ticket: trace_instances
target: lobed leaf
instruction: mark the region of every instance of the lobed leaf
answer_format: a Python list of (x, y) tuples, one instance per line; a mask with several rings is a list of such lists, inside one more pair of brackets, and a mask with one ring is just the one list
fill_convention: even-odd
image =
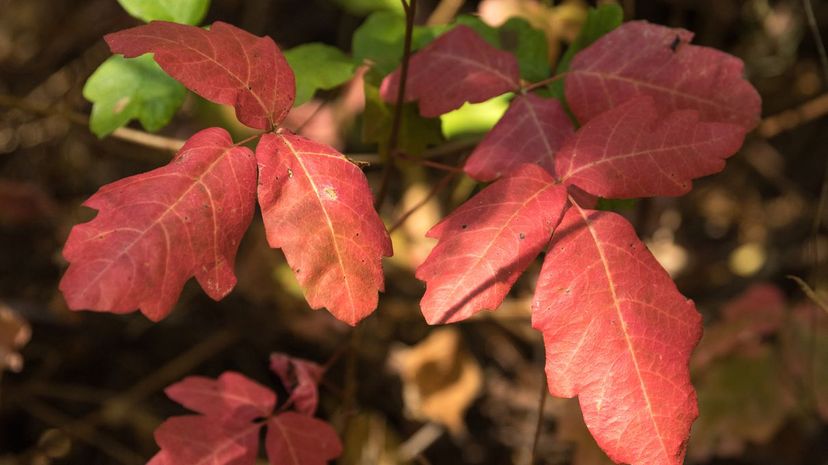
[(449, 215), (440, 223), (430, 230), (427, 236), (440, 239), (425, 262), (416, 270), (416, 277), (428, 284), (421, 302), (421, 309), (429, 324), (461, 321), (482, 310), (497, 308), (520, 275), (547, 244), (566, 206), (566, 188), (553, 182), (552, 176), (536, 165), (524, 165), (512, 174), (501, 179), (489, 186)]
[(573, 134), (573, 126), (559, 102), (551, 99), (546, 99), (530, 94), (515, 97), (506, 113), (475, 149), (465, 164), (464, 171), (470, 176), (480, 181), (491, 181), (511, 172), (524, 163), (534, 163), (544, 168), (551, 174), (555, 172), (555, 154), (569, 135)]
[(320, 43), (307, 43), (286, 51), (284, 55), (295, 76), (296, 88), (296, 96), (292, 106), (298, 106), (310, 100), (319, 89), (325, 90), (334, 88), (348, 81), (354, 76), (355, 66), (352, 60), (337, 48)]
[(167, 125), (184, 101), (186, 90), (182, 85), (163, 72), (150, 55), (130, 59), (119, 56), (112, 56), (99, 66), (87, 81), (83, 89), (83, 96), (93, 104), (90, 120), (90, 129), (99, 137), (104, 137), (133, 119), (138, 119), (146, 130), (154, 132)]
[(618, 214), (583, 209), (576, 204), (568, 210), (556, 231), (540, 273), (533, 304), (533, 326), (543, 333), (546, 349), (546, 371), (551, 394), (562, 397), (578, 396), (586, 424), (600, 446), (617, 463), (657, 465), (682, 463), (690, 427), (697, 414), (696, 397), (689, 379), (688, 359), (701, 334), (701, 320), (692, 302), (681, 295), (668, 275), (640, 241), (629, 223)]
[(307, 301), (312, 308), (327, 307), (335, 317), (353, 326), (373, 311), (377, 304), (377, 292), (383, 290), (382, 256), (391, 256), (392, 250), (388, 233), (372, 205), (372, 196), (365, 176), (359, 168), (329, 146), (289, 133), (263, 135), (256, 152), (259, 168), (259, 181), (258, 195), (269, 243), (273, 248), (281, 248), (304, 290)]
[(277, 46), (269, 37), (258, 37), (234, 26), (221, 22), (215, 22), (209, 31), (197, 27), (159, 21), (106, 35), (105, 39), (113, 52), (133, 57), (153, 52), (155, 60), (161, 68), (194, 92), (209, 100), (222, 104), (233, 105), (240, 121), (248, 126), (259, 129), (269, 129), (279, 124), (291, 109), (295, 94), (295, 86), (293, 72)]
[(679, 195), (689, 192), (692, 179), (721, 171), (725, 165), (725, 159), (737, 153), (745, 137), (745, 129), (737, 124), (699, 122), (699, 112), (693, 110), (679, 110), (665, 115), (659, 113), (653, 98), (641, 95), (633, 98), (593, 118), (567, 140), (557, 154), (556, 171), (564, 183), (573, 184), (594, 195), (609, 198), (633, 198), (664, 195)]
[(265, 445), (269, 461), (273, 465), (325, 465), (342, 453), (342, 445), (334, 429), (327, 423), (311, 417), (292, 412), (285, 412), (269, 419)]
[[(520, 85), (518, 62), (512, 54), (499, 50), (486, 42), (468, 26), (460, 25), (446, 33), (412, 56), (410, 60), (406, 88), (405, 101), (419, 100), (421, 116), (434, 117), (458, 108), (465, 102), (479, 103), (501, 94), (517, 89)], [(381, 95), (387, 102), (395, 102), (399, 86), (400, 72), (399, 68), (382, 82)]]
[(92, 221), (73, 227), (62, 254), (70, 264), (60, 283), (60, 288), (70, 308), (124, 313), (140, 309), (150, 320), (159, 321), (170, 312), (186, 281), (193, 275), (211, 299), (219, 300), (229, 293), (236, 283), (233, 267), (239, 242), (251, 222), (255, 203), (256, 162), (250, 149), (233, 145), (230, 135), (223, 129), (211, 127), (192, 136), (168, 165), (146, 173), (129, 177), (104, 186), (83, 205), (100, 211)]
[(271, 390), (236, 372), (229, 371), (222, 374), (216, 379), (198, 376), (191, 376), (166, 388), (165, 392), (168, 397), (189, 409), (207, 416), (223, 419), (230, 419), (248, 422), (260, 417), (266, 417), (272, 412), (276, 402), (276, 396)]
[(679, 110), (691, 109), (698, 111), (701, 120), (737, 124), (750, 131), (759, 121), (761, 101), (757, 91), (743, 77), (743, 62), (737, 58), (715, 49), (688, 44), (693, 34), (683, 29), (675, 29), (640, 21), (627, 22), (573, 57), (565, 82), (566, 101), (582, 124), (637, 95), (644, 94), (652, 97), (659, 113), (664, 114)]
[(194, 25), (199, 24), (206, 14), (210, 4), (210, 0), (118, 0), (119, 4), (132, 16), (147, 22), (155, 20), (168, 21), (185, 24)]

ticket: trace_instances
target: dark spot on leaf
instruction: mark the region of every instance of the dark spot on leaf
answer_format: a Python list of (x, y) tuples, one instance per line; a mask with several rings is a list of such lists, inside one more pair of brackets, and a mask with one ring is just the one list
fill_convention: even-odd
[(674, 52), (676, 52), (678, 48), (681, 43), (681, 39), (679, 35), (676, 35), (673, 41), (670, 46), (671, 50)]
[(301, 271), (300, 267), (299, 269), (298, 267), (295, 271), (295, 273), (299, 274)]
[(520, 240), (524, 240), (525, 239), (525, 235), (522, 231), (520, 234), (519, 232), (519, 238)]
[(466, 224), (462, 224), (461, 227), (463, 229), (467, 229), (468, 225)]

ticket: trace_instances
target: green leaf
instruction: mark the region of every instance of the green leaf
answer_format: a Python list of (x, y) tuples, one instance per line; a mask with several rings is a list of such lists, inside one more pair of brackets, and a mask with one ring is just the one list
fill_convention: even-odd
[(545, 34), (541, 31), (534, 28), (524, 18), (512, 17), (498, 29), (500, 39), (501, 49), (514, 53), (519, 63), (521, 77), (530, 82), (540, 81), (548, 77), (550, 73), (548, 46)]
[(357, 16), (364, 16), (377, 11), (387, 11), (396, 13), (398, 15), (403, 15), (403, 10), (401, 0), (334, 0), (337, 4), (350, 13)]
[[(398, 140), (398, 148), (407, 154), (416, 155), (422, 153), (428, 146), (442, 142), (441, 121), (437, 118), (423, 118), (419, 113), (417, 105), (413, 103), (405, 103), (402, 108), (402, 117)], [(393, 119), (393, 106), (384, 102), (380, 96), (378, 86), (366, 81), (365, 88), (366, 107), (363, 116), (362, 138), (365, 143), (378, 143), (382, 154), (386, 152)]]
[(202, 21), (209, 7), (210, 0), (118, 0), (122, 7), (132, 16), (147, 22), (154, 20), (160, 20), (192, 25), (197, 25)]
[(501, 48), (500, 34), (497, 29), (490, 26), (481, 20), (478, 16), (466, 15), (462, 15), (457, 17), (453, 26), (460, 25), (464, 25), (469, 27), (479, 34), (484, 40), (494, 47)]
[(502, 95), (481, 103), (474, 104), (466, 103), (460, 108), (440, 116), (443, 135), (448, 139), (467, 134), (477, 134), (489, 131), (503, 115), (507, 109), (513, 96), (511, 93)]
[[(354, 62), (358, 64), (368, 61), (373, 63), (373, 71), (380, 79), (394, 70), (400, 63), (402, 58), (405, 30), (405, 21), (403, 17), (391, 12), (383, 11), (371, 14), (354, 33), (352, 41), (352, 50)], [(418, 50), (433, 40), (443, 32), (448, 31), (448, 26), (415, 26), (412, 36), (412, 50)]]
[[(581, 30), (576, 38), (561, 58), (556, 69), (556, 75), (568, 71), (569, 67), (571, 61), (578, 52), (587, 47), (604, 35), (618, 27), (623, 22), (623, 10), (618, 4), (604, 4), (596, 9), (589, 9), (586, 20)], [(564, 94), (563, 78), (550, 84), (549, 88), (552, 96), (561, 99)]]
[(354, 75), (355, 65), (351, 59), (337, 48), (319, 43), (310, 43), (298, 46), (285, 52), (284, 54), (295, 75), (296, 87), (296, 97), (293, 106), (298, 106), (310, 100), (318, 89), (332, 89), (348, 81)]
[(91, 76), (84, 87), (83, 94), (85, 98), (93, 103), (90, 124), (91, 130), (99, 137), (104, 137), (133, 119), (138, 119), (146, 130), (154, 132), (166, 125), (184, 101), (186, 91), (184, 87), (161, 70), (149, 54), (133, 59), (127, 59), (119, 55), (110, 57)]

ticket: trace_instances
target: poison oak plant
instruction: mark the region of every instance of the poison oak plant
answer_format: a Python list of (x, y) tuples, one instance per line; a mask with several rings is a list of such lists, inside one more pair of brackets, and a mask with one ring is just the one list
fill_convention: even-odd
[[(430, 325), (462, 321), (483, 310), (495, 310), (527, 266), (546, 250), (532, 306), (533, 326), (543, 334), (549, 390), (558, 396), (579, 398), (585, 421), (600, 446), (619, 464), (682, 464), (691, 424), (697, 416), (696, 395), (689, 381), (688, 360), (701, 335), (701, 321), (692, 301), (683, 296), (621, 215), (595, 209), (597, 197), (618, 199), (685, 194), (693, 179), (720, 171), (759, 120), (760, 96), (742, 76), (742, 62), (728, 54), (691, 44), (691, 32), (640, 22), (620, 24), (620, 10), (607, 6), (591, 13), (586, 26), (550, 78), (545, 56), (506, 39), (512, 33), (529, 40), (531, 29), (512, 22), (498, 30), (465, 19), (450, 27), (408, 29), (407, 49), (379, 55), (367, 79), (369, 107), (416, 101), (420, 115), (398, 109), (397, 129), (416, 131), (416, 125), (472, 102), (482, 102), (505, 93), (515, 94), (507, 111), (472, 153), (462, 170), (487, 186), (427, 233), (439, 241), (415, 275), (427, 285), (420, 307)], [(156, 21), (104, 37), (114, 53), (131, 58), (151, 53), (162, 70), (190, 90), (211, 101), (234, 106), (239, 121), (262, 132), (238, 143), (222, 128), (209, 128), (194, 134), (167, 166), (104, 186), (84, 204), (99, 211), (94, 220), (73, 228), (63, 252), (70, 265), (60, 284), (70, 308), (124, 313), (139, 310), (156, 322), (171, 312), (185, 282), (193, 276), (212, 299), (222, 299), (237, 283), (232, 269), (238, 246), (259, 201), (270, 246), (282, 249), (312, 308), (326, 308), (337, 318), (353, 326), (374, 311), (383, 284), (381, 259), (392, 254), (389, 235), (374, 208), (371, 191), (361, 169), (332, 148), (279, 127), (293, 105), (297, 84), (306, 100), (317, 87), (333, 87), (348, 77), (339, 66), (336, 79), (295, 83), (294, 72), (274, 42), (218, 21), (208, 28)], [(266, 445), (272, 463), (322, 463), (340, 453), (335, 435), (310, 418), (273, 414), (274, 393), (231, 372), (214, 381), (192, 378), (170, 388), (170, 397), (205, 416), (223, 419), (202, 429), (203, 416), (169, 420), (156, 433), (162, 451), (153, 462), (175, 465), (191, 463), (253, 464), (259, 429), (268, 424)], [(371, 55), (378, 49), (370, 37), (371, 19), (355, 36), (355, 54)], [(337, 444), (313, 456), (314, 444), (298, 431), (304, 428)], [(284, 447), (311, 456), (284, 459)], [(392, 156), (406, 145), (396, 141), (386, 146)], [(407, 74), (393, 70), (402, 55)], [(255, 152), (242, 144), (258, 138)], [(274, 438), (285, 421), (290, 432)], [(208, 392), (220, 405), (196, 396)], [(302, 63), (299, 51), (292, 61)]]

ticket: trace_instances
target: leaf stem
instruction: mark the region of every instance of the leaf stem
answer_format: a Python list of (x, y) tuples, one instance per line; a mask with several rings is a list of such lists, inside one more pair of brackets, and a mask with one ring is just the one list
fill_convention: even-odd
[(547, 85), (551, 83), (559, 80), (566, 76), (567, 72), (563, 72), (548, 78), (532, 83), (522, 86), (521, 91), (525, 93)]
[(388, 229), (389, 234), (393, 232), (404, 224), (406, 220), (429, 201), (433, 197), (448, 185), (449, 181), (459, 173), (452, 171), (446, 174), (438, 183), (434, 185), (429, 193), (421, 200), (407, 211), (401, 215), (399, 219)]
[(547, 382), (544, 375), (542, 376), (540, 394), (538, 402), (538, 413), (533, 440), (530, 458), (530, 465), (537, 463), (537, 450), (543, 424), (545, 404), (548, 394)]
[(396, 155), (402, 118), (402, 107), (404, 100), (410, 59), (412, 46), (413, 30), (416, 11), (417, 0), (401, 0), (406, 18), (406, 26), (404, 40), (404, 47), (400, 75), (400, 79), (393, 116), (391, 132), (389, 138), (386, 158), (388, 159), (383, 169), (381, 183), (378, 195), (375, 201), (375, 208), (380, 208), (387, 194), (393, 169), (393, 164), (390, 159)]

